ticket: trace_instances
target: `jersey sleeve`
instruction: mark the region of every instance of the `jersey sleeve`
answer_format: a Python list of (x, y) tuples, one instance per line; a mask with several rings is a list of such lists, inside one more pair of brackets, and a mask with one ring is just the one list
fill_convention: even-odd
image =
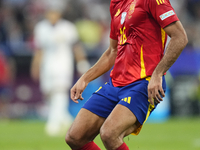
[(147, 6), (148, 4), (147, 9), (148, 11), (152, 16), (158, 23), (162, 28), (163, 28), (172, 23), (179, 20), (174, 10), (169, 1), (170, 0), (147, 0), (147, 4), (146, 2)]
[(110, 38), (116, 40), (118, 39), (115, 29), (114, 24), (114, 19), (113, 21), (114, 15), (114, 4), (113, 0), (111, 0), (110, 7), (111, 23), (110, 24)]
[(110, 29), (110, 38), (116, 40), (118, 39), (116, 34), (115, 29), (113, 24), (113, 20), (111, 20)]

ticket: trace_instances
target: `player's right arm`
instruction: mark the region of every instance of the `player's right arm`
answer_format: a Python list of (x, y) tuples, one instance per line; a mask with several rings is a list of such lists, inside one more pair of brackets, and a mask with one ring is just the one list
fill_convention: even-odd
[(115, 62), (115, 61), (117, 54), (117, 45), (118, 41), (116, 40), (110, 39), (110, 44), (109, 48), (105, 51), (99, 59), (94, 66), (92, 66), (85, 74), (84, 73), (72, 88), (71, 91), (71, 99), (76, 103), (78, 103), (78, 99), (83, 100), (82, 93), (88, 84), (88, 83), (102, 75), (111, 69)]

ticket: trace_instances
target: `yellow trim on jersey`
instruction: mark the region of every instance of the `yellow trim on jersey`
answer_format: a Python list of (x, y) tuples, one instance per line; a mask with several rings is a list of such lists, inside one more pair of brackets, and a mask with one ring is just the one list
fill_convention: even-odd
[(144, 62), (143, 53), (143, 44), (141, 47), (141, 52), (140, 56), (141, 62), (141, 75), (140, 73), (141, 78), (145, 78), (146, 76), (146, 71)]
[(115, 15), (115, 17), (119, 15), (120, 14), (120, 10), (119, 8)]
[(162, 43), (162, 47), (164, 51), (165, 46), (166, 34), (163, 28), (161, 28), (161, 33)]
[(146, 77), (146, 80), (149, 81), (150, 81), (151, 77)]
[(156, 0), (157, 4), (159, 5), (165, 3), (165, 0)]
[(157, 0), (156, 0), (158, 5), (160, 5), (159, 1)]

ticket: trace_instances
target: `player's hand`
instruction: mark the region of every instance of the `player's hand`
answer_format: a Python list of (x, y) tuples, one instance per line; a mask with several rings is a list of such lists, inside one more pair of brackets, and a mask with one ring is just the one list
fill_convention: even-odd
[(163, 101), (163, 97), (165, 97), (165, 95), (164, 91), (162, 87), (162, 76), (160, 76), (153, 74), (151, 77), (150, 81), (148, 85), (148, 98), (151, 104), (154, 105), (154, 103), (160, 103), (160, 101)]
[(89, 83), (86, 83), (81, 77), (71, 89), (70, 94), (71, 98), (75, 103), (79, 103), (78, 100), (78, 99), (83, 100), (84, 98), (83, 99), (82, 94), (84, 90), (88, 84)]

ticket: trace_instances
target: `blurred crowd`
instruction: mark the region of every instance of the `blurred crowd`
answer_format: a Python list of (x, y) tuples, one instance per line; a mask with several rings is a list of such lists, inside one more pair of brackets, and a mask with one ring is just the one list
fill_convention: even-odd
[[(31, 82), (29, 77), (29, 64), (34, 52), (33, 30), (36, 23), (43, 19), (45, 10), (47, 6), (48, 0), (0, 0), (0, 102), (0, 114), (5, 106), (3, 102), (13, 98), (13, 89), (16, 85), (21, 74), (27, 74), (27, 76), (20, 77), (29, 82)], [(77, 27), (80, 39), (89, 60), (91, 66), (106, 49), (109, 43), (109, 26), (110, 21), (109, 6), (110, 0), (60, 0), (61, 5), (64, 9), (63, 17), (68, 20), (73, 22)], [(187, 32), (189, 43), (186, 50), (196, 51), (200, 52), (200, 0), (170, 0), (170, 1)], [(22, 94), (25, 88), (26, 89), (29, 94), (26, 98), (30, 98), (30, 93), (26, 88), (22, 87)], [(21, 95), (19, 88), (18, 90), (19, 94), (17, 95)]]
[[(48, 3), (48, 0), (1, 0), (0, 3), (0, 18), (1, 48), (4, 52), (6, 56), (21, 55), (31, 55), (33, 50), (33, 31), (35, 24), (43, 18), (46, 7), (46, 3)], [(108, 28), (109, 22), (109, 5), (108, 1), (88, 1), (90, 0), (83, 1), (63, 0), (64, 13), (63, 14), (65, 19), (67, 19), (77, 24), (82, 42), (84, 42), (88, 48), (88, 49), (92, 48), (91, 49), (100, 44), (105, 32)]]
[(170, 1), (174, 8), (179, 18), (183, 24), (183, 25), (186, 30), (188, 36), (189, 42), (188, 46), (190, 46), (198, 50), (199, 50), (200, 46), (200, 11), (199, 6), (200, 8), (200, 0), (170, 0)]

